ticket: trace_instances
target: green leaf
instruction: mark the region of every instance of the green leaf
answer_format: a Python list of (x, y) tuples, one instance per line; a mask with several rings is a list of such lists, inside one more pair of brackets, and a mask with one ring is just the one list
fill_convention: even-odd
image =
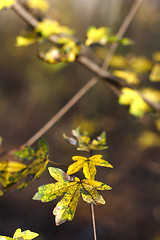
[(36, 200), (40, 200), (43, 202), (47, 202), (55, 199), (60, 196), (64, 194), (63, 198), (59, 201), (53, 211), (54, 216), (55, 214), (55, 219), (56, 225), (59, 225), (67, 220), (71, 221), (73, 218), (75, 214), (76, 209), (80, 195), (82, 195), (82, 196), (84, 200), (85, 201), (90, 204), (92, 203), (97, 204), (105, 204), (105, 202), (103, 198), (97, 191), (98, 190), (109, 190), (112, 188), (107, 185), (101, 182), (98, 182), (94, 180), (83, 179), (81, 182), (80, 179), (76, 177), (72, 178), (63, 171), (61, 169), (50, 167), (49, 170), (50, 174), (59, 182), (44, 185), (38, 188), (38, 192), (34, 195), (33, 199)]
[(1, 0), (0, 3), (0, 10), (3, 10), (1, 9), (12, 7), (16, 2), (16, 0)]
[(111, 167), (113, 166), (106, 161), (102, 159), (102, 155), (93, 155), (92, 157), (88, 158), (81, 156), (75, 156), (71, 158), (75, 161), (76, 161), (75, 163), (71, 164), (68, 168), (67, 174), (71, 175), (77, 172), (81, 169), (83, 168), (83, 172), (86, 178), (89, 179), (94, 179), (94, 178), (96, 174), (96, 170), (95, 165), (100, 166), (113, 168)]

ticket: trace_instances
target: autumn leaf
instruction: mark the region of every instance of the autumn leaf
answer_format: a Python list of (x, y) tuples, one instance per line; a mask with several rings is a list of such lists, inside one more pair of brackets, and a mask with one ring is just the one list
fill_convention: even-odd
[(63, 135), (65, 141), (77, 147), (77, 150), (82, 151), (99, 150), (103, 150), (108, 148), (108, 146), (106, 146), (106, 133), (104, 132), (102, 132), (100, 136), (99, 136), (95, 139), (91, 140), (91, 138), (89, 136), (87, 131), (85, 131), (82, 133), (80, 133), (80, 129), (78, 126), (77, 128), (72, 130), (72, 133), (73, 137), (69, 137), (64, 134)]
[[(40, 139), (38, 143), (39, 145), (37, 149), (31, 148), (32, 147), (27, 147), (26, 146), (24, 150), (14, 152), (14, 156), (15, 160), (17, 160), (15, 157), (19, 158), (20, 159), (25, 162), (27, 162), (25, 164), (17, 161), (7, 160), (2, 160), (5, 159), (5, 155), (3, 156), (1, 161), (0, 162), (0, 181), (3, 187), (6, 191), (10, 186), (17, 183), (20, 181), (24, 181), (17, 188), (17, 190), (21, 190), (25, 187), (29, 185), (32, 181), (39, 178), (45, 169), (49, 161), (48, 156), (48, 146), (45, 140), (44, 139)], [(12, 156), (9, 157), (13, 157), (13, 154)]]
[(8, 237), (4, 236), (0, 236), (0, 240), (31, 240), (37, 237), (38, 235), (39, 237), (39, 234), (34, 232), (32, 232), (29, 230), (23, 231), (23, 233), (19, 227), (15, 232), (13, 236), (13, 238)]
[(63, 26), (59, 24), (60, 23), (54, 20), (46, 19), (43, 20), (43, 21), (39, 23), (35, 29), (36, 32), (41, 35), (45, 38), (46, 38), (53, 34), (60, 34), (73, 35), (73, 30), (67, 27), (68, 26)]
[(24, 169), (25, 171), (26, 165), (24, 164), (19, 162), (11, 161), (1, 161), (0, 164), (0, 181), (3, 187), (3, 188), (7, 188), (14, 184), (21, 179)]
[(127, 88), (122, 88), (122, 93), (120, 95), (119, 100), (119, 104), (124, 105), (128, 105), (129, 107), (129, 113), (136, 117), (142, 117), (146, 112), (150, 111), (150, 108), (148, 104), (147, 104), (136, 90)]
[(71, 221), (73, 218), (75, 214), (76, 209), (80, 195), (82, 195), (83, 200), (88, 203), (91, 204), (105, 204), (105, 200), (103, 198), (97, 191), (98, 190), (109, 190), (112, 188), (111, 187), (101, 182), (96, 181), (94, 180), (86, 179), (80, 180), (79, 178), (75, 177), (71, 177), (62, 170), (57, 168), (49, 167), (49, 172), (52, 177), (58, 182), (54, 183), (48, 184), (38, 187), (38, 192), (34, 195), (33, 199), (36, 200), (40, 200), (43, 202), (48, 202), (53, 200), (62, 195), (64, 195), (63, 197), (57, 204), (53, 211), (54, 216), (55, 214), (55, 219), (56, 225), (59, 225), (66, 221), (66, 220)]
[(106, 161), (102, 159), (102, 155), (93, 155), (93, 156), (88, 158), (81, 156), (76, 156), (72, 157), (73, 161), (75, 161), (75, 163), (71, 164), (68, 168), (67, 174), (71, 175), (77, 172), (81, 169), (83, 168), (83, 172), (86, 178), (89, 179), (94, 179), (94, 178), (96, 174), (96, 169), (95, 165), (100, 166), (113, 168), (113, 166)]
[(16, 156), (24, 160), (28, 160), (32, 162), (30, 163), (29, 163), (23, 172), (21, 178), (23, 178), (24, 182), (17, 187), (17, 190), (21, 190), (25, 187), (29, 185), (32, 181), (39, 178), (45, 169), (49, 161), (48, 156), (48, 146), (45, 140), (44, 139), (40, 139), (38, 143), (39, 146), (38, 149), (34, 149), (30, 147), (27, 147), (22, 151), (15, 152), (15, 156)]

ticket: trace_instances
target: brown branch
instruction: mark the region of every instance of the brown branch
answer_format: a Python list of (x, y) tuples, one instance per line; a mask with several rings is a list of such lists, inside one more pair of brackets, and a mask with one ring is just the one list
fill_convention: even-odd
[[(122, 38), (129, 26), (137, 11), (139, 7), (142, 2), (142, 0), (135, 0), (135, 1), (132, 6), (126, 17), (120, 27), (117, 33), (117, 37)], [(110, 48), (104, 61), (102, 66), (103, 66), (104, 69), (108, 68), (111, 58), (116, 50), (118, 46), (118, 43), (113, 43)]]
[[(23, 147), (27, 145), (31, 145), (40, 137), (45, 133), (73, 106), (97, 83), (99, 78), (105, 79), (109, 84), (111, 87), (115, 87), (119, 89), (123, 87), (128, 87), (132, 88), (131, 86), (125, 83), (122, 79), (115, 76), (103, 69), (108, 68), (108, 64), (116, 49), (118, 45), (119, 44), (112, 44), (108, 54), (102, 66), (103, 67), (101, 67), (92, 61), (87, 57), (82, 55), (77, 58), (77, 62), (78, 62), (94, 73), (97, 77), (92, 78), (88, 83), (81, 88), (67, 104), (46, 123), (43, 127), (24, 144)], [(136, 12), (142, 1), (143, 0), (136, 0), (132, 6), (127, 16), (121, 26), (117, 34), (117, 36), (122, 37), (127, 29)], [(12, 7), (15, 12), (26, 22), (31, 26), (35, 28), (39, 22), (29, 13), (19, 4), (17, 3)], [(57, 43), (57, 42), (59, 38), (58, 36), (53, 35), (49, 37), (49, 39), (52, 43)], [(149, 105), (156, 108), (158, 111), (160, 107), (158, 104), (158, 106), (154, 104), (147, 100), (146, 100)]]

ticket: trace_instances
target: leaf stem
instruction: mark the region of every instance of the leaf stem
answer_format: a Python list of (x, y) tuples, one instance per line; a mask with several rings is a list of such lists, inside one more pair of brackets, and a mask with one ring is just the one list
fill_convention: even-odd
[(97, 240), (96, 228), (95, 219), (94, 209), (94, 205), (92, 203), (91, 205), (91, 212), (92, 220), (93, 232), (94, 236), (94, 240)]

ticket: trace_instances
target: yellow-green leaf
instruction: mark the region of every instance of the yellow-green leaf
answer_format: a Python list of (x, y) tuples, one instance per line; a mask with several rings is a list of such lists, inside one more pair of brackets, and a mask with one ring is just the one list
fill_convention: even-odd
[(84, 200), (85, 201), (90, 204), (92, 203), (97, 204), (104, 204), (105, 202), (103, 198), (97, 191), (98, 190), (109, 190), (112, 188), (107, 185), (101, 182), (98, 182), (94, 180), (83, 179), (81, 182), (80, 179), (76, 177), (72, 178), (60, 169), (50, 167), (49, 170), (50, 174), (59, 182), (44, 185), (38, 188), (38, 192), (34, 195), (33, 199), (36, 200), (40, 200), (43, 202), (47, 202), (57, 198), (58, 197), (64, 194), (63, 198), (59, 201), (55, 208), (54, 207), (53, 213), (55, 216), (56, 225), (59, 225), (67, 220), (71, 221), (74, 217), (79, 197), (80, 197), (81, 194)]
[(80, 193), (81, 185), (79, 184), (75, 184), (73, 185), (67, 189), (67, 191), (61, 201), (60, 200), (54, 209), (53, 212), (54, 216), (55, 214), (55, 219), (56, 225), (59, 225), (66, 221), (66, 220), (71, 221), (73, 218), (75, 214), (76, 209), (78, 202), (79, 196), (80, 198)]
[(4, 236), (0, 236), (0, 240), (31, 240), (37, 237), (38, 235), (39, 237), (39, 234), (34, 232), (32, 232), (29, 230), (23, 231), (23, 233), (19, 227), (15, 232), (13, 236), (13, 238), (8, 237)]
[(25, 171), (26, 165), (24, 164), (19, 162), (11, 161), (1, 161), (0, 164), (0, 181), (4, 188), (6, 188), (12, 185), (21, 179), (22, 173), (24, 169)]
[(0, 10), (4, 9), (5, 8), (12, 7), (16, 2), (16, 0), (1, 0), (0, 3)]

